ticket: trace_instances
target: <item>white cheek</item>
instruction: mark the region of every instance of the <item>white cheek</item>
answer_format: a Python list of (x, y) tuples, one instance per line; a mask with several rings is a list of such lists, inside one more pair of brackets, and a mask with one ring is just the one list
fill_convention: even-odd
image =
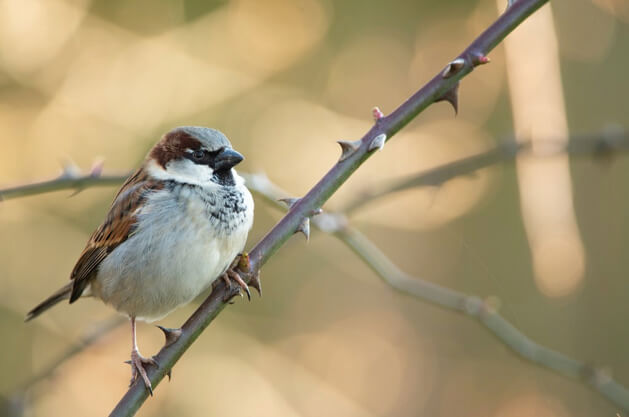
[(188, 159), (172, 160), (166, 164), (166, 169), (163, 169), (152, 160), (148, 168), (150, 174), (157, 178), (167, 180), (173, 180), (192, 184), (207, 185), (207, 183), (211, 181), (213, 174), (213, 170), (207, 165), (196, 164)]

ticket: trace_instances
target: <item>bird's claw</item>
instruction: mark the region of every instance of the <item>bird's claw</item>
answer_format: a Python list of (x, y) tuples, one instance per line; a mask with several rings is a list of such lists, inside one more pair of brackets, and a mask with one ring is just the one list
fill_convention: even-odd
[[(242, 279), (239, 274), (231, 269), (228, 269), (221, 277), (226, 284), (227, 291), (223, 299), (224, 302), (228, 302), (234, 297), (238, 295), (242, 295), (241, 290), (244, 290), (250, 301), (250, 291), (246, 283)], [(232, 280), (237, 282), (239, 286), (234, 286)]]
[[(243, 253), (237, 256), (227, 270), (222, 276), (221, 278), (225, 281), (228, 291), (224, 298), (223, 302), (227, 302), (230, 300), (236, 295), (240, 294), (241, 289), (246, 293), (248, 300), (251, 300), (251, 293), (247, 284), (242, 278), (241, 273), (248, 274), (250, 269), (249, 255), (244, 251)], [(256, 289), (261, 296), (261, 287), (259, 277), (259, 273), (257, 273), (251, 278), (250, 286)], [(234, 289), (233, 285), (234, 280), (239, 286)]]
[(152, 358), (143, 358), (137, 350), (133, 350), (131, 354), (131, 360), (125, 362), (130, 364), (132, 368), (132, 376), (129, 387), (134, 384), (138, 378), (141, 378), (148, 391), (151, 396), (153, 395), (152, 385), (150, 380), (146, 372), (145, 367), (147, 365), (152, 365), (158, 367), (157, 362)]

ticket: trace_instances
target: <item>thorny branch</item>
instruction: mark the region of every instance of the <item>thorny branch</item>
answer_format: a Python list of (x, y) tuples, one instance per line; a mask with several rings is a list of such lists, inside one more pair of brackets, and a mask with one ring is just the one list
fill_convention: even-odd
[[(503, 343), (527, 360), (565, 376), (580, 379), (613, 403), (624, 409), (629, 409), (629, 391), (602, 370), (578, 361), (536, 343), (519, 331), (486, 302), (480, 298), (455, 291), (404, 273), (394, 264), (367, 238), (349, 225), (346, 217), (341, 212), (327, 212), (320, 216), (314, 217), (312, 222), (315, 227), (340, 239), (389, 285), (399, 291), (434, 305), (465, 314), (477, 320), (491, 332)], [(511, 161), (518, 153), (529, 152), (535, 157), (545, 157), (561, 152), (578, 155), (609, 156), (616, 152), (629, 150), (629, 136), (625, 131), (613, 134), (579, 135), (571, 138), (567, 145), (550, 153), (532, 152), (528, 143), (517, 144), (512, 142), (502, 144), (488, 151), (454, 161), (391, 184), (390, 188), (382, 186), (377, 196), (370, 196), (369, 200), (354, 200), (366, 202), (378, 197), (406, 188), (429, 185), (437, 186), (451, 179), (497, 163)], [(54, 179), (24, 186), (28, 193), (20, 193), (21, 196), (45, 193), (59, 190), (76, 189), (76, 185), (85, 186), (84, 177), (93, 178), (88, 186), (117, 184), (122, 182), (127, 176), (107, 176), (100, 185), (97, 177), (76, 174), (74, 184), (66, 178)], [(271, 205), (283, 210), (289, 205), (280, 201), (294, 202), (286, 198), (288, 194), (262, 174), (251, 174), (241, 173), (251, 191)], [(72, 348), (42, 372), (25, 384), (24, 388), (48, 377), (60, 364), (115, 327), (119, 321), (107, 324), (89, 336), (81, 343)], [(549, 144), (555, 145), (562, 142), (548, 140)], [(14, 187), (18, 194), (21, 187)], [(0, 190), (0, 195), (4, 195), (4, 190)], [(395, 184), (409, 185), (402, 187)]]
[[(629, 390), (615, 380), (604, 370), (576, 360), (556, 351), (536, 343), (520, 331), (501, 315), (490, 303), (476, 296), (465, 294), (404, 273), (364, 235), (350, 226), (344, 214), (326, 212), (312, 219), (312, 223), (320, 230), (333, 235), (344, 243), (379, 276), (390, 286), (401, 292), (442, 308), (462, 313), (477, 320), (491, 332), (496, 338), (522, 357), (540, 366), (554, 371), (563, 376), (579, 379), (597, 391), (611, 402), (625, 410), (629, 410)], [(259, 175), (247, 175), (247, 181), (253, 191), (272, 205), (287, 194), (265, 177)], [(581, 137), (577, 141), (583, 143), (573, 146), (566, 146), (565, 151), (598, 153), (600, 148), (591, 145), (598, 142)], [(629, 147), (629, 140), (626, 136), (614, 143), (625, 148)], [(466, 174), (456, 170), (451, 170), (451, 177)], [(449, 168), (453, 164), (446, 164), (443, 168)], [(461, 165), (469, 168), (470, 164)], [(520, 145), (517, 149), (524, 150)]]
[[(512, 140), (505, 141), (486, 151), (444, 164), (436, 167), (401, 179), (397, 179), (377, 185), (356, 194), (356, 198), (350, 201), (338, 210), (349, 215), (372, 201), (393, 193), (417, 187), (428, 186), (441, 186), (447, 181), (456, 177), (470, 174), (480, 169), (502, 162), (513, 161), (517, 155), (526, 154), (535, 157), (550, 157), (564, 153), (572, 155), (592, 155), (602, 157), (610, 156), (617, 152), (629, 150), (629, 133), (621, 130), (609, 130), (596, 134), (583, 134), (571, 136), (568, 141), (548, 139), (542, 143), (537, 142), (534, 150), (530, 142), (524, 141), (517, 142)], [(539, 150), (539, 144), (545, 145)]]
[[(567, 144), (562, 140), (550, 140), (544, 141), (552, 151), (533, 151), (529, 142), (505, 142), (489, 150), (453, 161), (403, 179), (395, 180), (379, 186), (375, 191), (369, 194), (364, 193), (336, 213), (328, 212), (311, 220), (318, 229), (336, 236), (350, 248), (388, 284), (400, 291), (434, 305), (466, 314), (478, 320), (502, 342), (528, 360), (566, 376), (581, 379), (615, 404), (629, 410), (629, 391), (602, 371), (535, 343), (519, 331), (481, 299), (452, 290), (406, 274), (400, 270), (362, 234), (350, 227), (345, 215), (380, 197), (409, 188), (425, 186), (439, 186), (450, 180), (499, 163), (512, 161), (516, 155), (527, 152), (534, 157), (548, 157), (561, 153), (576, 155), (588, 155), (605, 158), (629, 150), (629, 133), (622, 131), (593, 134), (582, 134), (571, 137)], [(66, 173), (55, 179), (0, 190), (0, 197), (7, 199), (64, 190), (80, 190), (94, 186), (118, 185), (126, 179), (126, 175), (96, 176), (92, 173), (84, 175), (75, 170), (71, 176)], [(290, 208), (296, 199), (285, 198), (288, 194), (262, 174), (252, 174), (240, 173), (246, 180), (249, 189), (266, 202), (280, 209)], [(91, 334), (83, 341), (70, 349), (51, 365), (24, 384), (23, 390), (50, 376), (57, 367), (120, 323), (116, 321), (106, 325)]]
[[(548, 139), (544, 141), (552, 151), (533, 151), (530, 141), (517, 143), (511, 140), (503, 142), (485, 151), (458, 159), (409, 176), (388, 181), (357, 193), (357, 197), (335, 210), (349, 215), (371, 202), (390, 194), (417, 187), (438, 187), (455, 178), (471, 174), (478, 170), (498, 164), (513, 161), (517, 155), (526, 153), (533, 157), (539, 158), (550, 157), (561, 154), (569, 154), (575, 156), (587, 155), (606, 159), (618, 153), (629, 151), (629, 132), (620, 130), (616, 132), (584, 133), (572, 136), (567, 140)], [(84, 174), (76, 171), (69, 176), (66, 172), (57, 178), (0, 189), (0, 201), (59, 191), (72, 190), (76, 193), (88, 188), (121, 185), (129, 174), (108, 175), (96, 176), (92, 173)], [(239, 172), (240, 175), (246, 178), (248, 187), (262, 197), (287, 195), (281, 189), (260, 175)], [(272, 203), (281, 206), (277, 201), (271, 201), (266, 199)]]
[(604, 370), (576, 360), (533, 341), (516, 328), (489, 303), (476, 296), (471, 296), (410, 276), (402, 271), (385, 256), (377, 247), (358, 231), (349, 226), (336, 231), (335, 235), (357, 254), (361, 259), (389, 285), (402, 292), (447, 309), (463, 313), (477, 320), (506, 345), (522, 357), (538, 365), (554, 371), (563, 376), (579, 379), (597, 391), (611, 402), (625, 410), (629, 410), (629, 390), (615, 380)]
[[(304, 198), (288, 201), (289, 212), (250, 252), (250, 278), (296, 231), (309, 235), (309, 218), (320, 212), (320, 207), (374, 151), (382, 149), (386, 141), (434, 101), (447, 100), (457, 109), (458, 81), (476, 66), (489, 62), (486, 54), (527, 17), (544, 4), (547, 0), (519, 0), (508, 7), (505, 13), (442, 71), (390, 115), (385, 117), (377, 108), (373, 113), (377, 123), (359, 140), (354, 142), (340, 141), (343, 153), (339, 161)], [(505, 343), (525, 357), (565, 375), (583, 377), (606, 397), (625, 409), (629, 409), (627, 390), (599, 372), (549, 349), (539, 346), (518, 331), (477, 297), (471, 297), (406, 276), (360, 234), (347, 226), (342, 215), (326, 215), (316, 219), (315, 224), (324, 230), (335, 233), (389, 283), (399, 289), (446, 307), (460, 311), (476, 317)], [(149, 376), (155, 387), (187, 349), (225, 306), (226, 287), (221, 282), (212, 293), (182, 327), (182, 335), (176, 342), (163, 348), (156, 357), (160, 367), (150, 369)], [(79, 176), (57, 179), (54, 184), (46, 183), (35, 184), (30, 187), (17, 187), (0, 193), (5, 199), (35, 193), (38, 188), (44, 191), (74, 187), (78, 191), (87, 186), (103, 184), (96, 175), (90, 174), (89, 178)], [(132, 386), (113, 411), (112, 416), (129, 416), (134, 414), (148, 396), (145, 386), (136, 383)], [(486, 155), (468, 166), (470, 171), (513, 156), (521, 147), (516, 145), (516, 149), (499, 156)], [(398, 190), (418, 185), (412, 179), (389, 188)], [(121, 181), (123, 177), (107, 177), (113, 184)], [(463, 175), (455, 170), (451, 176)], [(424, 288), (416, 294), (418, 288)]]

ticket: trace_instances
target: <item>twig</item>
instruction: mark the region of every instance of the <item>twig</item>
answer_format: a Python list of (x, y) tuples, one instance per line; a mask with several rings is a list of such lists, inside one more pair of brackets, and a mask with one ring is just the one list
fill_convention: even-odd
[(486, 151), (441, 165), (437, 167), (400, 179), (392, 180), (357, 193), (355, 198), (346, 203), (339, 211), (349, 214), (354, 212), (371, 202), (389, 194), (417, 187), (428, 186), (439, 186), (451, 179), (470, 174), (480, 169), (502, 162), (511, 162), (519, 153), (526, 152), (535, 157), (550, 157), (563, 153), (578, 155), (588, 154), (596, 156), (608, 156), (613, 152), (629, 150), (629, 135), (624, 131), (610, 132), (595, 134), (583, 134), (571, 136), (568, 142), (550, 139), (543, 143), (542, 149), (532, 149), (531, 142), (516, 142), (512, 140), (506, 141)]
[(40, 182), (17, 186), (0, 190), (0, 201), (57, 191), (72, 189), (78, 192), (86, 188), (93, 187), (111, 186), (120, 184), (125, 180), (128, 175), (118, 175), (96, 176), (92, 174), (75, 176), (67, 176), (63, 175), (57, 178)]
[(127, 322), (127, 320), (117, 315), (115, 318), (105, 321), (97, 327), (91, 330), (77, 343), (72, 346), (53, 361), (45, 368), (38, 373), (32, 376), (17, 389), (18, 392), (22, 392), (41, 381), (46, 379), (53, 375), (56, 370), (65, 362), (94, 344), (113, 330), (122, 324)]
[[(371, 154), (382, 147), (386, 141), (429, 105), (444, 96), (458, 85), (459, 80), (468, 73), (477, 65), (487, 62), (486, 55), (493, 48), (519, 24), (548, 0), (519, 0), (507, 9), (505, 13), (470, 45), (463, 53), (449, 64), (444, 71), (436, 76), (390, 115), (378, 119), (375, 124), (361, 140), (353, 143), (355, 147), (351, 152), (344, 152), (341, 159), (314, 187), (306, 196), (296, 202), (279, 222), (249, 253), (252, 273), (257, 273), (264, 263), (300, 228), (301, 224), (320, 208), (324, 203)], [(159, 369), (151, 368), (147, 374), (155, 388), (187, 349), (225, 306), (222, 300), (226, 294), (225, 284), (221, 281), (213, 292), (183, 325), (181, 337), (174, 343), (163, 348), (155, 358), (160, 365)], [(136, 382), (126, 393), (111, 413), (112, 416), (131, 416), (136, 412), (149, 395), (146, 389), (141, 383)]]
[[(412, 188), (426, 186), (439, 186), (451, 179), (469, 174), (497, 163), (513, 161), (518, 153), (527, 152), (534, 157), (551, 157), (563, 152), (576, 155), (610, 156), (617, 152), (629, 151), (629, 132), (620, 130), (616, 132), (586, 133), (572, 136), (566, 145), (563, 141), (547, 140), (548, 147), (553, 151), (533, 151), (529, 142), (516, 143), (512, 139), (501, 143), (493, 148), (475, 155), (466, 157), (399, 179), (392, 180), (357, 193), (357, 197), (341, 207), (337, 211), (350, 214), (374, 200), (390, 194)], [(128, 175), (110, 175), (95, 176), (91, 174), (83, 174), (70, 177), (62, 176), (44, 181), (0, 189), (0, 201), (64, 190), (82, 190), (93, 187), (112, 186), (122, 184)], [(285, 195), (283, 191), (279, 190), (275, 185), (259, 174), (238, 173), (246, 178), (248, 187), (263, 197), (267, 196), (274, 186), (273, 195)], [(280, 204), (276, 201), (272, 201), (276, 205)]]
[[(334, 234), (351, 248), (381, 277), (394, 288), (428, 302), (449, 309), (462, 312), (478, 319), (504, 343), (522, 356), (540, 365), (554, 370), (563, 375), (580, 378), (591, 385), (612, 402), (626, 409), (629, 401), (629, 391), (608, 377), (601, 371), (534, 343), (500, 316), (494, 313), (477, 297), (470, 296), (409, 276), (398, 269), (370, 242), (355, 230), (348, 228), (344, 215), (332, 213), (313, 218), (313, 224), (321, 230)], [(586, 134), (572, 137), (568, 144), (559, 148), (552, 148), (560, 142), (549, 140), (547, 151), (532, 151), (529, 143), (506, 142), (488, 151), (445, 164), (404, 180), (398, 180), (380, 188), (367, 199), (357, 199), (347, 207), (357, 209), (372, 199), (400, 190), (424, 185), (437, 186), (452, 178), (470, 173), (481, 168), (500, 162), (511, 161), (518, 152), (529, 152), (536, 157), (552, 156), (561, 151), (578, 155), (586, 154), (609, 156), (614, 152), (629, 150), (629, 138), (626, 132), (619, 131), (612, 135), (604, 133), (597, 135)], [(32, 195), (54, 191), (99, 185), (114, 185), (124, 182), (125, 176), (101, 176), (81, 175), (72, 178), (58, 178), (10, 189), (10, 198)], [(117, 320), (105, 324), (62, 355), (47, 368), (28, 380), (18, 391), (25, 389), (50, 376), (61, 364), (93, 343), (122, 322)], [(278, 200), (287, 196), (286, 192), (270, 181), (265, 175), (241, 173), (251, 191), (269, 203), (281, 209), (286, 209)], [(489, 314), (498, 316), (489, 320)], [(5, 195), (5, 189), (0, 195)]]
[(402, 271), (362, 234), (353, 228), (345, 227), (335, 231), (335, 235), (357, 254), (360, 258), (388, 284), (399, 291), (441, 307), (463, 313), (477, 320), (499, 339), (503, 343), (527, 360), (554, 371), (564, 376), (575, 378), (583, 381), (610, 401), (624, 410), (629, 412), (629, 390), (611, 378), (605, 371), (568, 357), (561, 353), (538, 344), (523, 334), (486, 302), (476, 296), (471, 296), (410, 276)]
[[(394, 289), (428, 303), (465, 314), (477, 320), (497, 337), (499, 341), (524, 358), (540, 366), (554, 371), (563, 376), (579, 379), (600, 393), (611, 402), (624, 410), (629, 411), (629, 390), (611, 378), (606, 372), (534, 342), (503, 317), (487, 302), (478, 297), (465, 294), (404, 273), (381, 251), (366, 237), (357, 230), (349, 226), (344, 214), (327, 212), (314, 218), (313, 223), (318, 229), (333, 235), (342, 241), (354, 252), (380, 277)], [(266, 176), (258, 174), (253, 175), (249, 174), (246, 179), (251, 189), (268, 202), (282, 208), (277, 200), (287, 195), (284, 191), (272, 183)], [(574, 151), (578, 153), (592, 153), (596, 148), (592, 140), (578, 140), (568, 151)], [(614, 149), (627, 148), (629, 143), (625, 137), (622, 141), (615, 142)]]

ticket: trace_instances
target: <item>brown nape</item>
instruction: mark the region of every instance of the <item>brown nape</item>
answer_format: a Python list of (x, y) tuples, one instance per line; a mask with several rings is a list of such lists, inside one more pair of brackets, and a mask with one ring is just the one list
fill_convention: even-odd
[(200, 149), (202, 145), (200, 141), (181, 129), (174, 129), (164, 135), (160, 142), (153, 148), (148, 157), (155, 159), (158, 164), (163, 168), (165, 168), (167, 163), (172, 160), (181, 158), (187, 149), (196, 150)]

